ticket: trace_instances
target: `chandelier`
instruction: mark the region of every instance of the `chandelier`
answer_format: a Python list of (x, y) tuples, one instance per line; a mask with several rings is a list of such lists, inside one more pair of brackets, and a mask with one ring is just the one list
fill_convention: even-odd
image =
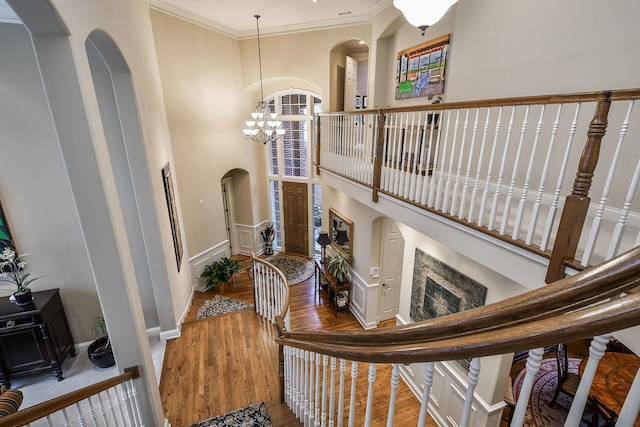
[(456, 0), (393, 0), (393, 5), (402, 12), (406, 20), (412, 25), (419, 28), (424, 36), (427, 28), (442, 18), (442, 17)]
[(260, 15), (253, 15), (256, 19), (259, 64), (260, 82), (260, 100), (257, 104), (255, 112), (251, 113), (252, 120), (245, 121), (247, 127), (243, 131), (245, 138), (252, 141), (261, 142), (264, 144), (274, 142), (286, 132), (282, 127), (282, 122), (277, 119), (277, 114), (270, 111), (270, 107), (264, 100), (261, 55), (259, 23)]

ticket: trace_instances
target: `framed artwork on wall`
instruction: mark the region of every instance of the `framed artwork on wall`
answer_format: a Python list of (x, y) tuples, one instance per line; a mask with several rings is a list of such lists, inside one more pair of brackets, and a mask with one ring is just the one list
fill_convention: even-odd
[(168, 206), (168, 210), (175, 252), (178, 272), (180, 270), (183, 253), (183, 250), (180, 227), (172, 179), (172, 174), (169, 162), (162, 170), (162, 173), (165, 193)]
[(404, 50), (398, 53), (396, 67), (396, 84), (395, 99), (402, 99), (416, 97), (426, 97), (432, 103), (440, 102), (443, 98), (449, 49), (450, 35), (447, 35)]
[(355, 100), (355, 107), (356, 109), (360, 109), (361, 107), (361, 97), (360, 95), (356, 95)]
[[(444, 316), (484, 305), (488, 288), (421, 250), (416, 247), (415, 251), (410, 310), (410, 319), (415, 322)], [(465, 369), (469, 368), (470, 360), (458, 360)]]
[(15, 250), (13, 241), (1, 203), (0, 204), (0, 253), (7, 247)]

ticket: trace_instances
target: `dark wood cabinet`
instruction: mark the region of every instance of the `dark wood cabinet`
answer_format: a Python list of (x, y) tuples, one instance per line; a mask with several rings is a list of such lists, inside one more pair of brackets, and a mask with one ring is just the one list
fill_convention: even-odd
[(328, 299), (330, 306), (333, 307), (336, 316), (338, 310), (348, 310), (350, 303), (352, 285), (349, 281), (339, 282), (337, 280), (326, 267), (326, 265), (316, 260), (316, 282), (319, 289), (324, 292)]
[(19, 306), (6, 297), (0, 298), (0, 383), (9, 388), (11, 376), (34, 373), (50, 369), (60, 382), (63, 378), (61, 365), (67, 355), (75, 356), (75, 347), (58, 289), (33, 292), (33, 302), (25, 306)]

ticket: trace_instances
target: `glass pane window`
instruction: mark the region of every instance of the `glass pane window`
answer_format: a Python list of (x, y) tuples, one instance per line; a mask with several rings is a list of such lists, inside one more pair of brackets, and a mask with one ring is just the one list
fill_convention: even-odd
[(284, 175), (291, 177), (308, 177), (308, 162), (307, 158), (308, 146), (308, 121), (285, 121), (282, 125), (286, 130), (283, 140)]
[(281, 222), (280, 197), (279, 199), (279, 181), (275, 180), (269, 180), (271, 195), (270, 199), (271, 205), (272, 221), (274, 229), (275, 229), (274, 248), (281, 249), (282, 247)]
[(282, 114), (287, 115), (308, 115), (307, 104), (307, 95), (303, 94), (289, 94), (281, 96), (282, 108)]
[(277, 141), (272, 141), (270, 144), (269, 153), (271, 174), (274, 175), (278, 175), (279, 171), (278, 166), (278, 146)]
[(322, 103), (320, 99), (315, 97), (313, 97), (313, 113), (316, 114), (321, 113), (322, 111)]

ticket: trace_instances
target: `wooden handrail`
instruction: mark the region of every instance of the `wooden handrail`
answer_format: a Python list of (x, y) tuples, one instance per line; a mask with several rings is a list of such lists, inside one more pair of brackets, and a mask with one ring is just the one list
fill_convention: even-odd
[[(513, 352), (561, 342), (590, 337), (640, 324), (640, 292), (636, 291), (640, 283), (640, 246), (602, 264), (555, 283), (493, 304), (414, 324), (368, 331), (330, 332), (281, 332), (278, 343), (347, 359), (374, 362), (408, 363), (455, 359)], [(629, 294), (617, 298), (623, 292)]]
[(0, 419), (0, 425), (4, 427), (17, 427), (30, 423), (97, 394), (124, 382), (140, 377), (139, 370), (137, 366), (126, 368), (122, 374), (102, 381), (72, 392), (30, 407), (7, 416)]
[(349, 344), (312, 341), (303, 341), (284, 337), (276, 338), (277, 344), (290, 346), (339, 358), (372, 363), (414, 363), (461, 359), (511, 353), (569, 341), (592, 338), (593, 336), (640, 325), (640, 292), (632, 292), (627, 295), (600, 304), (561, 314), (540, 320), (535, 320), (514, 326), (510, 325), (487, 331), (482, 330), (469, 335), (434, 340), (422, 343), (378, 345)]
[(634, 289), (640, 284), (640, 247), (636, 247), (606, 262), (554, 283), (498, 302), (438, 318), (401, 326), (363, 331), (322, 332), (306, 331), (293, 331), (282, 334), (284, 338), (336, 343), (358, 343), (366, 345), (377, 345), (381, 343), (396, 344), (400, 343), (407, 344), (435, 340), (445, 337), (462, 336), (492, 329), (499, 329), (508, 324), (513, 326), (527, 323), (534, 319), (543, 319), (581, 308)]

